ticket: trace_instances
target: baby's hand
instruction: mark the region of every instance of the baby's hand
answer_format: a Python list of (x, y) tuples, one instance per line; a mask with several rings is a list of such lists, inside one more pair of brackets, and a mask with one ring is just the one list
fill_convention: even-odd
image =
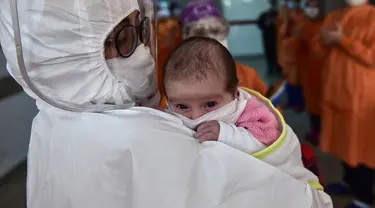
[(219, 136), (220, 130), (220, 126), (218, 122), (219, 121), (207, 121), (209, 122), (205, 122), (199, 125), (197, 129), (197, 133), (195, 134), (195, 138), (201, 143), (207, 141), (217, 141)]

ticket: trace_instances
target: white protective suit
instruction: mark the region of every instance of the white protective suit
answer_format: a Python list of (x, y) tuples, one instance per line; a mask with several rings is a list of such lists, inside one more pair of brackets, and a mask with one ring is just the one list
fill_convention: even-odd
[[(7, 67), (9, 71), (29, 95), (36, 99), (39, 112), (33, 121), (28, 158), (27, 208), (218, 208), (263, 208), (274, 207), (289, 208), (332, 207), (329, 197), (313, 189), (306, 183), (290, 176), (260, 160), (220, 143), (210, 142), (199, 145), (192, 136), (193, 132), (184, 126), (180, 120), (173, 116), (150, 108), (136, 107), (121, 109), (100, 105), (107, 101), (127, 99), (121, 96), (118, 81), (109, 71), (103, 55), (104, 40), (111, 30), (125, 17), (139, 7), (137, 0), (38, 0), (19, 1), (18, 12), (21, 37), (17, 36), (17, 19), (12, 17), (10, 8), (16, 8), (6, 0), (0, 0), (0, 40), (8, 63)], [(22, 42), (23, 54), (14, 46), (19, 37)], [(28, 76), (23, 71), (22, 56)], [(87, 107), (86, 113), (81, 111)]]

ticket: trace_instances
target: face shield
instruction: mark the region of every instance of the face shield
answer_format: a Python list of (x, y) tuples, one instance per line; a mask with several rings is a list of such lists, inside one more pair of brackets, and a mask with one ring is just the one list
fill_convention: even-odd
[(152, 0), (67, 0), (63, 1), (47, 0), (31, 0), (27, 1), (11, 0), (5, 0), (0, 3), (2, 10), (0, 14), (0, 39), (7, 62), (7, 69), (29, 95), (36, 99), (38, 106), (52, 106), (64, 110), (78, 112), (100, 112), (108, 110), (129, 108), (138, 105), (147, 106), (147, 102), (155, 98), (157, 93), (155, 70), (155, 17), (155, 6)]

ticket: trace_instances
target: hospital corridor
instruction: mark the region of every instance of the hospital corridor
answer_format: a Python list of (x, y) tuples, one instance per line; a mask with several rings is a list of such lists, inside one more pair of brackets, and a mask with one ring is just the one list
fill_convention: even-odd
[[(317, 91), (323, 91), (323, 84), (312, 83), (307, 91), (304, 87), (304, 83), (318, 79), (316, 75), (296, 73), (302, 68), (325, 67), (319, 58), (314, 64), (310, 59), (315, 53), (300, 52), (306, 47), (301, 42), (300, 46), (285, 37), (290, 36), (303, 36), (305, 33), (292, 28), (303, 24), (299, 20), (308, 16), (306, 7), (315, 7), (320, 9), (320, 15), (324, 17), (332, 12), (348, 7), (348, 0), (211, 0), (161, 0), (156, 4), (155, 13), (158, 19), (157, 40), (157, 49), (158, 59), (156, 65), (157, 70), (164, 66), (161, 61), (168, 62), (167, 57), (179, 43), (190, 36), (195, 32), (197, 36), (206, 36), (217, 40), (226, 47), (235, 60), (237, 69), (240, 65), (245, 72), (237, 72), (240, 84), (253, 81), (252, 76), (256, 75), (264, 85), (264, 92), (255, 88), (251, 88), (267, 98), (279, 110), (286, 122), (294, 131), (302, 145), (303, 165), (316, 175), (327, 193), (333, 190), (332, 199), (334, 208), (358, 208), (375, 207), (371, 203), (358, 198), (354, 193), (346, 193), (341, 195), (342, 186), (329, 187), (325, 186), (346, 180), (348, 170), (353, 163), (350, 157), (341, 156), (331, 144), (319, 140), (336, 134), (332, 131), (325, 131), (328, 123), (335, 123), (334, 117), (321, 117), (320, 113), (333, 114), (327, 104), (320, 108), (318, 114), (309, 106), (310, 101), (306, 94), (315, 95)], [(35, 100), (26, 94), (18, 83), (13, 78), (7, 70), (5, 54), (6, 48), (0, 49), (0, 208), (26, 208), (26, 188), (27, 162), (32, 122), (38, 111)], [(208, 21), (210, 26), (195, 25), (194, 21), (212, 15)], [(356, 53), (355, 44), (345, 39), (341, 39), (338, 44), (349, 47)], [(375, 55), (364, 59), (361, 63), (366, 63), (375, 70)], [(191, 15), (187, 12), (202, 9), (201, 13), (206, 8), (208, 12), (207, 16)], [(360, 166), (367, 170), (374, 170), (368, 167), (366, 161), (361, 161)], [(345, 33), (348, 29), (337, 26), (337, 32)], [(6, 35), (1, 26), (4, 22), (0, 19), (0, 35)], [(292, 11), (295, 7), (299, 8), (301, 15), (297, 15)], [(179, 31), (170, 26), (175, 19), (179, 19), (175, 24)], [(358, 83), (360, 78), (351, 75), (357, 79), (349, 83)], [(335, 89), (344, 85), (330, 84)], [(117, 52), (123, 57), (129, 57), (122, 54), (116, 45)], [(173, 47), (169, 45), (172, 39), (176, 43)], [(354, 17), (350, 17), (344, 20), (349, 23)], [(343, 127), (342, 132), (349, 132), (348, 128)], [(280, 17), (285, 19), (278, 26)], [(0, 0), (0, 7), (4, 5), (4, 0)], [(117, 45), (118, 34), (113, 41)], [(241, 76), (247, 76), (242, 80), (252, 80), (242, 82)], [(137, 54), (135, 45), (132, 53)], [(197, 3), (197, 9), (190, 5)], [(363, 188), (358, 185), (354, 191)], [(353, 201), (361, 201), (353, 206)], [(210, 1), (207, 7), (201, 6)], [(35, 2), (44, 2), (41, 0), (31, 0)], [(344, 53), (337, 52), (336, 57)], [(368, 1), (369, 7), (374, 2)], [(162, 42), (165, 37), (169, 41)], [(374, 79), (374, 73), (369, 72)], [(324, 123), (324, 118), (330, 122)], [(68, 0), (78, 2), (82, 0)], [(367, 8), (366, 12), (373, 11)], [(340, 60), (339, 65), (344, 66)], [(55, 208), (53, 207), (39, 207), (43, 208)], [(164, 47), (164, 42), (169, 46)], [(0, 18), (3, 14), (0, 10)], [(335, 18), (341, 18), (338, 14)], [(337, 125), (331, 124), (337, 129)], [(334, 42), (333, 38), (328, 41)], [(313, 24), (310, 28), (317, 26)], [(358, 172), (357, 176), (362, 177)], [(140, 37), (142, 42), (144, 37)], [(158, 73), (159, 85), (160, 78)]]

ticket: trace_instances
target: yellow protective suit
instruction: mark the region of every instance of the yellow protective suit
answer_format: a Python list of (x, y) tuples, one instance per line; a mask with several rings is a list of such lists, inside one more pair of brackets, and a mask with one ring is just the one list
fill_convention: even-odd
[(289, 38), (284, 40), (284, 46), (286, 51), (285, 55), (290, 58), (290, 62), (289, 67), (294, 67), (299, 77), (299, 84), (302, 86), (306, 106), (309, 113), (316, 115), (320, 115), (321, 109), (322, 85), (322, 71), (324, 67), (324, 57), (318, 55), (314, 52), (313, 47), (314, 41), (310, 38), (316, 36), (320, 34), (320, 31), (323, 24), (323, 19), (311, 21), (305, 17), (298, 26), (301, 30), (301, 34), (298, 38), (294, 37)]
[(327, 57), (327, 62), (324, 73), (324, 90), (322, 110), (322, 124), (321, 147), (324, 151), (334, 154), (350, 165), (354, 166), (360, 164), (364, 164), (371, 168), (375, 168), (375, 130), (374, 126), (375, 122), (375, 10), (373, 6), (367, 4), (357, 7), (343, 9), (329, 14), (324, 24), (325, 28), (335, 27), (333, 26), (338, 23), (342, 26), (344, 36), (341, 40), (339, 44), (332, 46), (324, 46), (319, 38), (316, 39), (315, 47), (316, 52)]

